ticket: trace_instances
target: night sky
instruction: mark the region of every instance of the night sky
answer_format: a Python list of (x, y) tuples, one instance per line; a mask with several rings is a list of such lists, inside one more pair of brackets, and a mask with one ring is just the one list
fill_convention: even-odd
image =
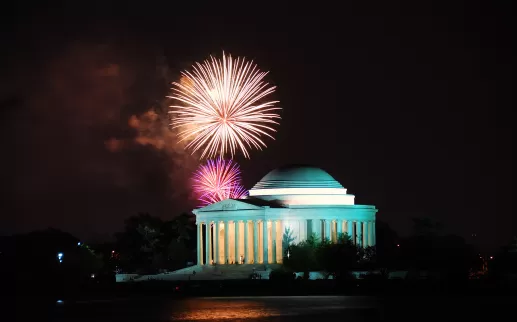
[(197, 61), (225, 52), (252, 59), (264, 70), (270, 70), (267, 80), (279, 87), (273, 98), (280, 100), (282, 120), (275, 140), (266, 140), (268, 149), (252, 152), (250, 161), (239, 156), (245, 187), (249, 188), (270, 170), (289, 163), (313, 164), (326, 170), (356, 197), (356, 204), (374, 204), (379, 208), (378, 219), (387, 222), (402, 235), (411, 233), (411, 217), (430, 217), (444, 223), (446, 231), (468, 237), (475, 232), (479, 243), (489, 248), (508, 242), (517, 229), (512, 212), (512, 42), (510, 2), (492, 3), (487, 7), (471, 1), (452, 7), (392, 5), (376, 6), (369, 2), (361, 6), (286, 8), (263, 5), (263, 9), (230, 7), (217, 10), (198, 2), (187, 9), (170, 0), (167, 6), (142, 1), (141, 5), (86, 2), (85, 7), (26, 5), (3, 9), (0, 90), (2, 157), (2, 183), (5, 199), (0, 210), (0, 235), (54, 226), (90, 240), (105, 240), (122, 227), (125, 218), (143, 211), (167, 219), (194, 207), (188, 179), (199, 161), (185, 152), (167, 127), (168, 85), (179, 78), (179, 72)]

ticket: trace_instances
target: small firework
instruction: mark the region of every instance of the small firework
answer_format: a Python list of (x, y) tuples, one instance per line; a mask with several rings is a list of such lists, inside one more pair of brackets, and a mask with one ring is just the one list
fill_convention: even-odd
[(247, 196), (247, 191), (241, 184), (240, 170), (238, 164), (231, 160), (224, 160), (221, 158), (214, 160), (208, 160), (206, 164), (199, 166), (198, 170), (194, 173), (193, 180), (193, 188), (203, 206), (231, 198), (234, 199), (239, 199)]

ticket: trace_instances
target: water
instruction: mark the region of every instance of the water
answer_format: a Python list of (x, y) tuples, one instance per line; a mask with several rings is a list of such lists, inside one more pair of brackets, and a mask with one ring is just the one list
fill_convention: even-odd
[(213, 297), (180, 299), (167, 299), (156, 297), (125, 299), (100, 300), (82, 301), (71, 303), (65, 303), (55, 312), (52, 321), (124, 321), (128, 322), (135, 321), (278, 321), (297, 321), (325, 317), (325, 321), (342, 321), (343, 316), (347, 316), (347, 321), (377, 321), (379, 316), (376, 301), (374, 297), (340, 296), (321, 296), (281, 297), (268, 296), (264, 297), (225, 297), (217, 298)]
[[(176, 299), (160, 296), (85, 300), (55, 304), (50, 313), (50, 321), (93, 321), (97, 322), (112, 321), (122, 321), (126, 322), (143, 321), (149, 322), (158, 321), (313, 321), (318, 322), (341, 321), (419, 321), (503, 321), (508, 314), (513, 312), (516, 301), (515, 296), (462, 296), (445, 295), (411, 296), (386, 296), (382, 298), (363, 296), (289, 296), (277, 297), (273, 296), (231, 297), (213, 297)], [(43, 320), (43, 312), (38, 312), (28, 303), (26, 312), (36, 312), (39, 318), (33, 321)]]

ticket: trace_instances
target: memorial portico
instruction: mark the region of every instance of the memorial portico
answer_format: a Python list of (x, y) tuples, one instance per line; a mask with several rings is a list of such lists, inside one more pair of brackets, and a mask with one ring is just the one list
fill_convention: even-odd
[(198, 265), (223, 264), (273, 264), (282, 263), (283, 253), (287, 243), (297, 243), (305, 240), (313, 234), (318, 238), (336, 242), (341, 233), (347, 233), (357, 245), (364, 247), (375, 246), (375, 220), (377, 210), (375, 206), (354, 204), (354, 196), (346, 193), (344, 188), (326, 172), (318, 168), (303, 166), (291, 166), (273, 170), (249, 191), (249, 197), (245, 199), (227, 199), (193, 211), (196, 216)]

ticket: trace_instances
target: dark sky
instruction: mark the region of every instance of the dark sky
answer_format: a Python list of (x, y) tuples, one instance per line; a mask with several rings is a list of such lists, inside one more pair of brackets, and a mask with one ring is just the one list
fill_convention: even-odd
[(267, 79), (279, 87), (274, 97), (281, 101), (282, 119), (275, 141), (269, 141), (267, 150), (253, 152), (249, 161), (238, 157), (248, 189), (271, 169), (289, 163), (310, 163), (324, 168), (355, 195), (357, 203), (377, 205), (379, 218), (404, 235), (410, 232), (412, 216), (427, 216), (443, 222), (448, 231), (467, 236), (476, 231), (480, 243), (490, 247), (509, 241), (517, 229), (512, 212), (512, 140), (511, 117), (512, 60), (510, 2), (480, 4), (473, 1), (446, 7), (369, 4), (337, 7), (282, 8), (264, 5), (264, 9), (228, 7), (210, 8), (199, 2), (186, 9), (169, 0), (168, 6), (145, 1), (138, 6), (105, 1), (100, 4), (36, 6), (25, 4), (3, 10), (0, 102), (2, 117), (2, 183), (7, 201), (1, 206), (0, 233), (12, 233), (53, 226), (89, 239), (105, 239), (121, 227), (125, 218), (142, 210), (167, 219), (193, 207), (187, 178), (199, 162), (183, 151), (167, 128), (168, 84), (178, 79), (180, 71), (212, 54), (227, 52), (255, 60), (262, 69), (271, 71)]

